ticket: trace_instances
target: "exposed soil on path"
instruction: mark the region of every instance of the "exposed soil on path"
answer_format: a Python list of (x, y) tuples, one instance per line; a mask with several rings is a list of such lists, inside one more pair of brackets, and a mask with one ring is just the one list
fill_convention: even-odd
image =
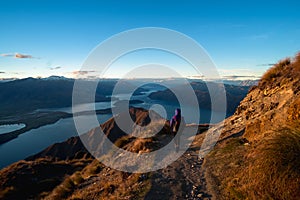
[(198, 154), (203, 140), (205, 136), (205, 133), (201, 133), (203, 134), (196, 135), (194, 141), (189, 149), (177, 160), (166, 168), (153, 172), (151, 179), (151, 189), (145, 197), (145, 199), (182, 199), (204, 199), (208, 200), (212, 198), (212, 196), (207, 190), (206, 183), (202, 167), (203, 159), (198, 158)]

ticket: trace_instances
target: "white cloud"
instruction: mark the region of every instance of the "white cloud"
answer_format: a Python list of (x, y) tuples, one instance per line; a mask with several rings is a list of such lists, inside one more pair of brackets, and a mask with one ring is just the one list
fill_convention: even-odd
[(50, 67), (50, 70), (56, 70), (61, 69), (61, 66), (56, 66), (58, 67)]
[(79, 75), (83, 76), (84, 75), (88, 75), (86, 74), (97, 72), (95, 71), (73, 71), (72, 74), (76, 76)]
[(18, 59), (27, 59), (25, 58), (29, 59), (36, 58), (31, 55), (29, 55), (18, 53), (3, 53), (5, 54), (0, 54), (1, 57), (12, 57)]

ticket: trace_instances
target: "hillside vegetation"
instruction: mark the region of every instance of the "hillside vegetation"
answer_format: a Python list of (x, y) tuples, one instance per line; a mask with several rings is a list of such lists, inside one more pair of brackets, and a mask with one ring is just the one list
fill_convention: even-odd
[(286, 58), (268, 70), (263, 76), (257, 87), (252, 88), (245, 99), (241, 102), (234, 115), (227, 119), (225, 121), (221, 138), (216, 147), (206, 158), (205, 162), (206, 176), (209, 181), (211, 186), (211, 190), (215, 195), (216, 199), (299, 199), (300, 189), (300, 130), (299, 126), (300, 118), (300, 53), (293, 59)]

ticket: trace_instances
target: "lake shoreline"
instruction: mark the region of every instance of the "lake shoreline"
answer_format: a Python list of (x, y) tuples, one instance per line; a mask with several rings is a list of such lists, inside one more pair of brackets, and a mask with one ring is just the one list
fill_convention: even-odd
[(21, 129), (27, 126), (24, 124), (20, 124), (20, 123), (18, 124), (6, 124), (0, 125), (0, 135), (3, 134), (14, 131)]
[(63, 119), (70, 118), (74, 116), (89, 115), (96, 113), (97, 114), (108, 114), (112, 113), (110, 108), (106, 109), (101, 109), (94, 111), (85, 111), (73, 114), (64, 112), (55, 111), (53, 112), (49, 111), (32, 113), (21, 116), (7, 120), (0, 121), (0, 125), (15, 124), (25, 124), (25, 127), (17, 130), (6, 133), (0, 134), (0, 145), (10, 141), (16, 138), (20, 135), (30, 130), (39, 128), (43, 126), (53, 124), (57, 122), (61, 119)]

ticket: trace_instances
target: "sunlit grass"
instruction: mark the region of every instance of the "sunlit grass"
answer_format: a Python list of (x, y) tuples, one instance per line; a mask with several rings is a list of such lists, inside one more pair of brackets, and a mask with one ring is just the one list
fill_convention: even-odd
[(300, 191), (300, 128), (296, 124), (275, 130), (269, 136), (264, 138), (257, 144), (251, 146), (244, 145), (241, 139), (235, 138), (229, 140), (223, 146), (212, 151), (205, 161), (205, 165), (207, 168), (215, 186), (215, 190), (220, 191), (220, 199), (297, 199)]

